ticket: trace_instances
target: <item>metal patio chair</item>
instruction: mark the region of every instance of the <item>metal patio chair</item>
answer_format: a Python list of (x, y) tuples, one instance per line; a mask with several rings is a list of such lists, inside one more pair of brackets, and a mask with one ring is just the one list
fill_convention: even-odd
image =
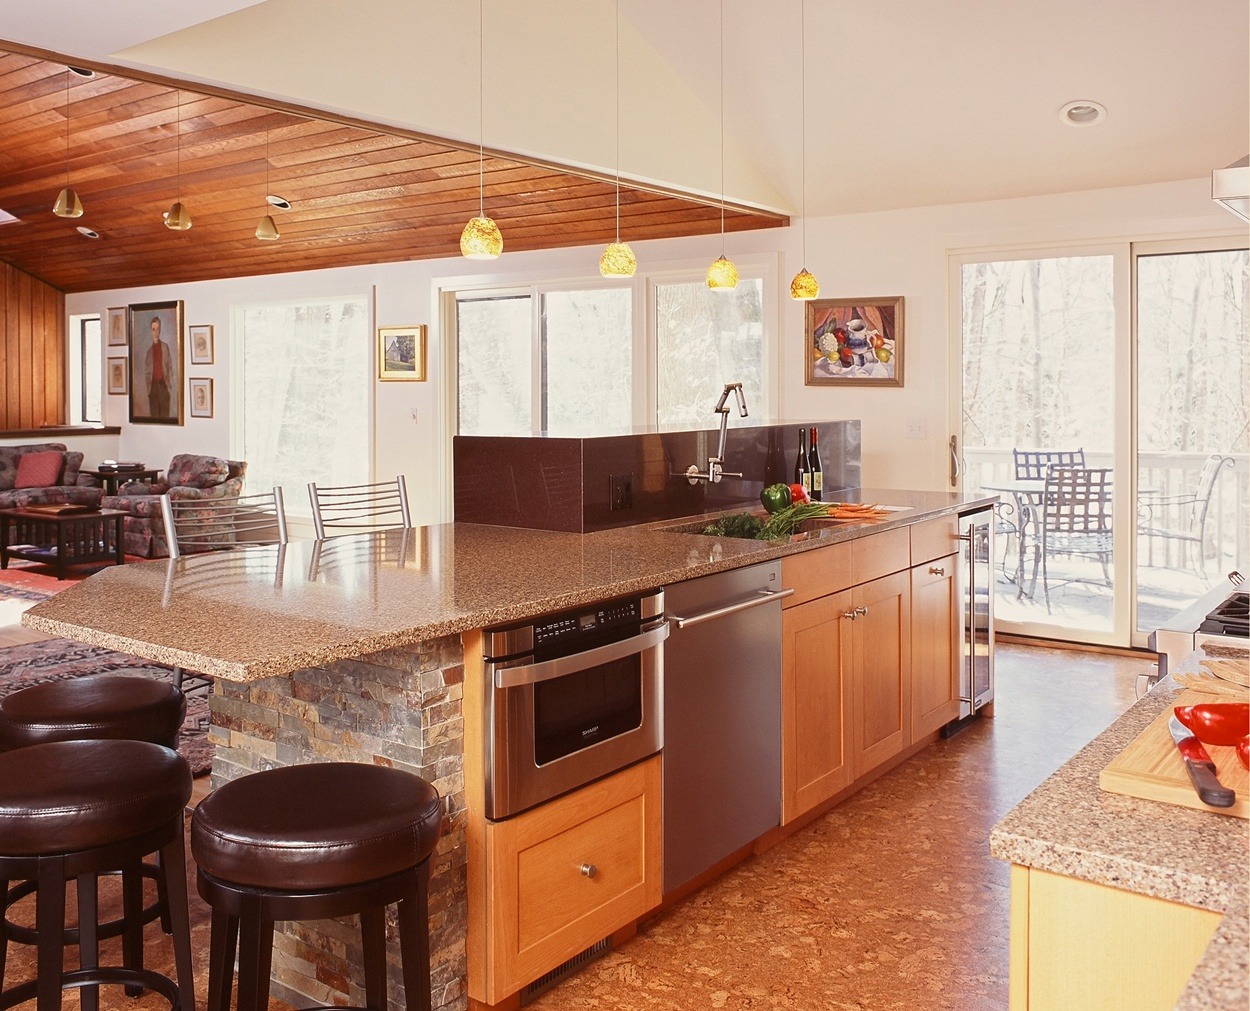
[(1193, 571), (1205, 581), (1205, 555), (1206, 529), (1211, 500), (1221, 471), (1225, 466), (1231, 468), (1235, 465), (1232, 457), (1212, 453), (1204, 462), (1193, 491), (1174, 495), (1143, 495), (1139, 509), (1139, 535), (1181, 543), (1184, 554), (1191, 556)]
[(1033, 547), (1033, 568), (1029, 596), (1035, 592), (1038, 573), (1040, 567), (1046, 611), (1051, 614), (1049, 559), (1054, 555), (1093, 557), (1100, 562), (1106, 585), (1111, 585), (1109, 564), (1112, 556), (1112, 468), (1063, 467), (1051, 464), (1047, 467), (1044, 487), (1038, 509)]

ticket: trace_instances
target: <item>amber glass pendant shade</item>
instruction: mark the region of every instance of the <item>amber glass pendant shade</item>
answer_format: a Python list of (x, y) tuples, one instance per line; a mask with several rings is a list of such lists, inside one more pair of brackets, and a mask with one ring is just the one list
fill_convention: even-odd
[(53, 214), (59, 217), (72, 219), (81, 217), (84, 213), (82, 204), (75, 190), (70, 187), (65, 187), (60, 192), (54, 204)]
[(706, 279), (709, 290), (726, 291), (735, 289), (738, 285), (739, 275), (736, 266), (728, 259), (722, 255), (709, 266)]
[(171, 207), (165, 216), (164, 225), (171, 230), (182, 231), (189, 230), (192, 226), (192, 221), (188, 211), (181, 202), (177, 201)]
[(258, 240), (267, 241), (275, 241), (280, 238), (280, 234), (271, 215), (264, 215), (260, 221), (255, 232), (255, 236)]
[(470, 219), (463, 230), (460, 241), (460, 248), (463, 256), (470, 259), (497, 259), (503, 251), (503, 238), (497, 224), (489, 217), (480, 216)]
[(816, 278), (804, 267), (793, 279), (790, 286), (791, 297), (796, 300), (811, 300), (817, 298), (819, 294), (819, 285)]
[(633, 277), (637, 267), (637, 259), (629, 245), (622, 242), (613, 242), (606, 247), (599, 260), (599, 267), (601, 275), (605, 277)]

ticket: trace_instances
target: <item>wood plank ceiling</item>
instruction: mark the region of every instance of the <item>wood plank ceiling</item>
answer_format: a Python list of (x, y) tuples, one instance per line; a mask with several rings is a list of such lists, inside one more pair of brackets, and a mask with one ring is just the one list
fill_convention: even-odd
[[(29, 52), (0, 52), (0, 208), (19, 220), (0, 224), (0, 258), (66, 292), (84, 291), (459, 255), (459, 232), (479, 208), (477, 148), (269, 104), (224, 92), (204, 94), (165, 80), (130, 79), (111, 71), (88, 80), (68, 72), (64, 63)], [(505, 252), (608, 243), (615, 235), (615, 188), (611, 179), (487, 151), (484, 166), (486, 212), (498, 222), (505, 239)], [(626, 241), (713, 233), (720, 228), (720, 204), (695, 197), (634, 186), (621, 182), (621, 237)], [(785, 216), (728, 206), (724, 226), (731, 231), (785, 225)], [(76, 220), (55, 217), (50, 208), (68, 176), (86, 211)], [(194, 227), (182, 233), (164, 228), (161, 216), (179, 196), (191, 215)], [(282, 235), (278, 242), (261, 242), (254, 235), (259, 218), (270, 211)], [(290, 199), (291, 210), (273, 210), (263, 202), (267, 192)], [(83, 238), (78, 225), (99, 232), (100, 239)]]

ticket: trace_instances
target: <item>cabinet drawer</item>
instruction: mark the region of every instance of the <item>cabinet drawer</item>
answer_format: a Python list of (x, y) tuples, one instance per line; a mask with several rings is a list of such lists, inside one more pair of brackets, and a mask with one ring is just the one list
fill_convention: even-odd
[(853, 584), (860, 584), (910, 568), (909, 528), (902, 527), (865, 536), (849, 542), (852, 549), (852, 570)]
[(509, 820), (487, 825), (492, 959), (491, 1003), (502, 999), (659, 904), (661, 896), (660, 757), (655, 757)]
[(959, 516), (951, 515), (912, 525), (909, 529), (910, 535), (911, 564), (915, 565), (945, 556), (957, 551), (959, 546)]
[(850, 587), (854, 581), (852, 574), (852, 544), (857, 542), (843, 542), (784, 557), (782, 561), (782, 576), (783, 586), (794, 589), (795, 593), (782, 602), (783, 608), (789, 608)]

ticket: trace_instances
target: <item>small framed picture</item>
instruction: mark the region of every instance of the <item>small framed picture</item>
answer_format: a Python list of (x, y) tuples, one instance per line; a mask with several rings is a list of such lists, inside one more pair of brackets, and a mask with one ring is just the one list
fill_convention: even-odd
[(378, 328), (378, 374), (381, 381), (426, 381), (427, 325)]
[(128, 359), (124, 357), (109, 357), (107, 361), (107, 392), (111, 395), (124, 395), (128, 393), (127, 379), (128, 375)]
[(902, 296), (881, 298), (848, 298), (809, 301), (806, 306), (805, 344), (806, 358), (805, 386), (856, 386), (903, 387), (904, 316)]
[(106, 310), (105, 329), (107, 346), (113, 347), (126, 346), (128, 342), (127, 317), (127, 307), (111, 307)]
[(213, 418), (213, 380), (209, 378), (193, 378), (189, 381), (190, 416), (197, 418)]
[(188, 327), (190, 347), (190, 362), (195, 365), (214, 364), (214, 327), (210, 325), (197, 325)]

